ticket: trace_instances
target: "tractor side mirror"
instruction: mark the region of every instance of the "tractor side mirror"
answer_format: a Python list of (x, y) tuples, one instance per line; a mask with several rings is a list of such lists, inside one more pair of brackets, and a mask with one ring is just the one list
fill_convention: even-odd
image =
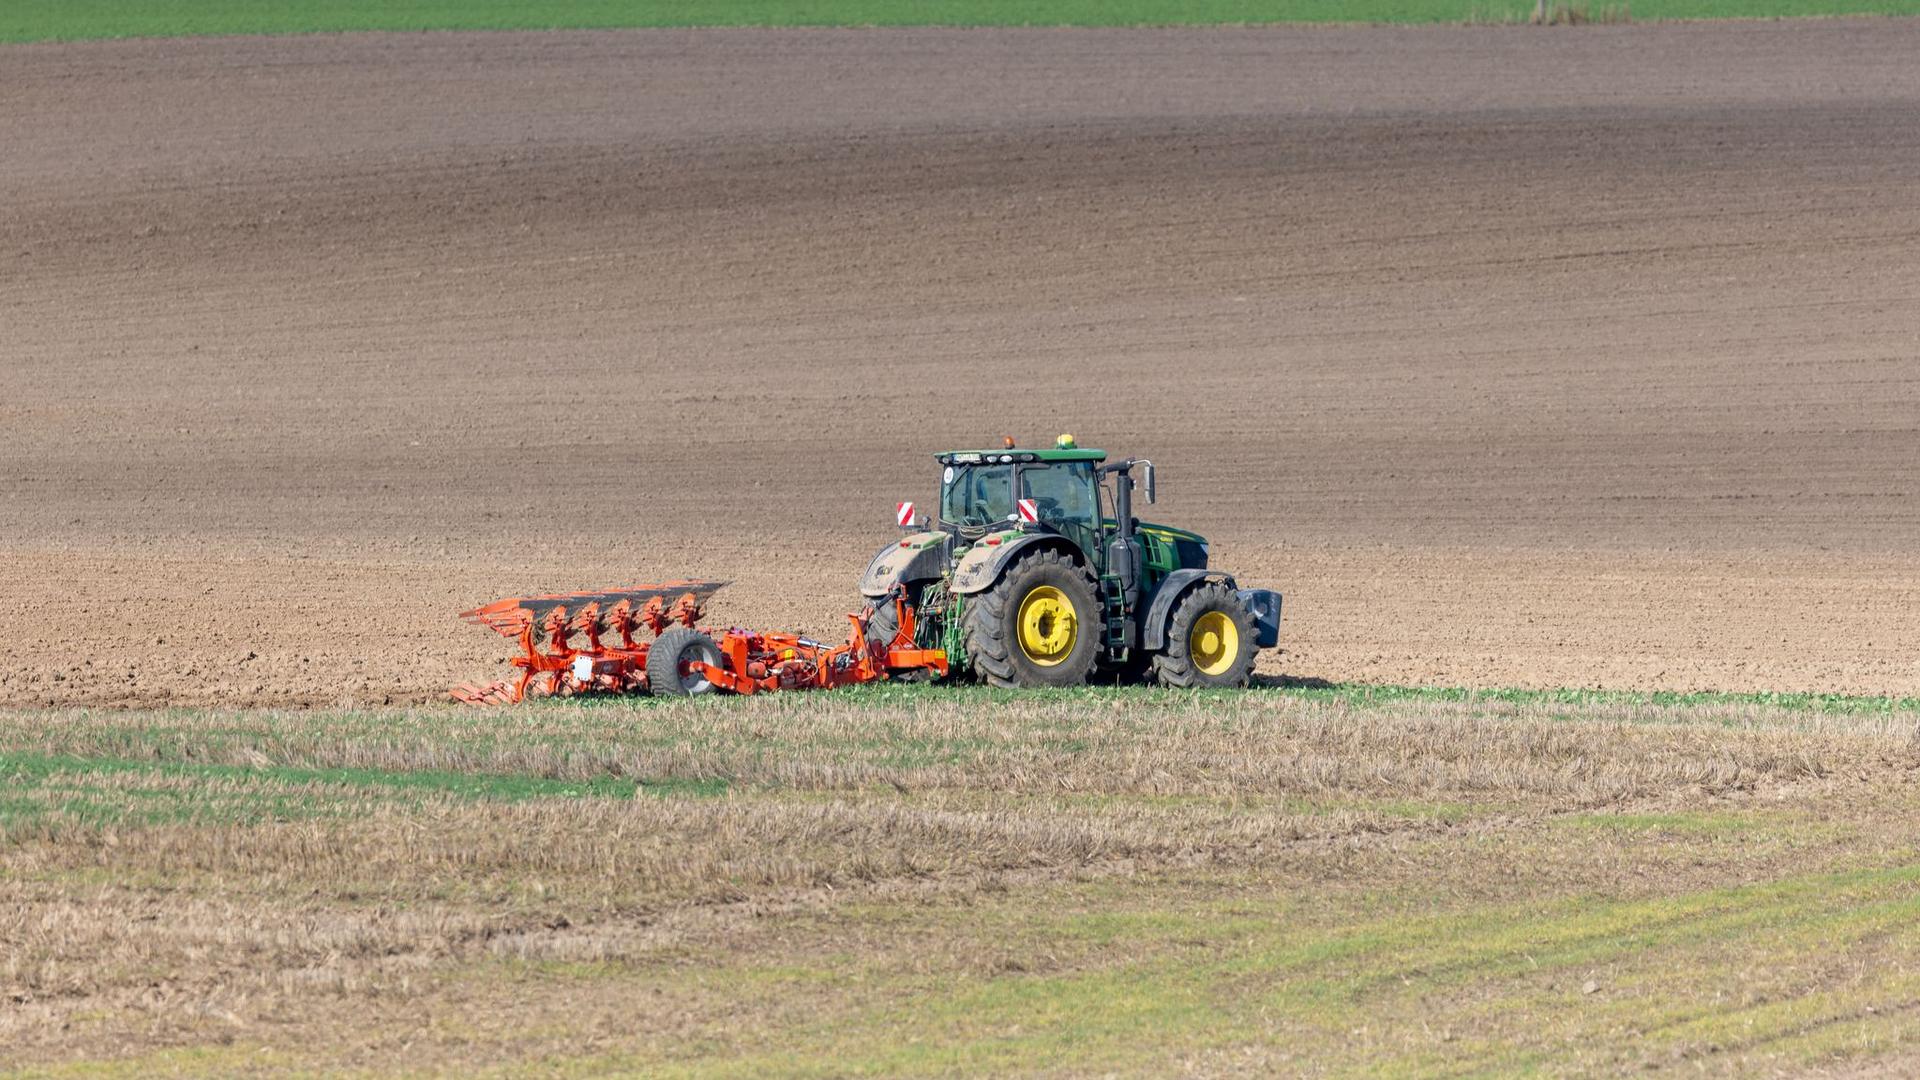
[(1155, 503), (1156, 497), (1155, 471), (1152, 462), (1143, 462), (1144, 468), (1143, 484), (1145, 501), (1149, 504)]

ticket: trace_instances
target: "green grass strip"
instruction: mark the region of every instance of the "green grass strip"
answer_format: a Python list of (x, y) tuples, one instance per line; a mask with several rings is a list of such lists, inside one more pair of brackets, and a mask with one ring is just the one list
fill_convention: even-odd
[(390, 789), (479, 800), (508, 801), (558, 797), (632, 799), (638, 792), (716, 794), (725, 788), (724, 781), (673, 781), (643, 784), (630, 779), (607, 777), (577, 780), (562, 780), (520, 775), (492, 775), (434, 771), (392, 771), (350, 768), (257, 767), (165, 761), (140, 761), (0, 752), (0, 778), (8, 787), (37, 784), (59, 776), (107, 775), (125, 773), (212, 780), (266, 782), (284, 785), (320, 785)]
[(954, 700), (1000, 701), (1087, 700), (1090, 704), (1123, 700), (1148, 704), (1298, 699), (1358, 705), (1409, 702), (1480, 703), (1525, 706), (1682, 708), (1689, 707), (1758, 707), (1800, 712), (1852, 715), (1920, 713), (1920, 697), (1826, 693), (1625, 691), (1571, 688), (1546, 689), (1427, 687), (1350, 683), (1308, 683), (1284, 680), (1241, 690), (1183, 691), (1149, 687), (1086, 687), (1063, 690), (1000, 690), (968, 684), (883, 684), (851, 688), (844, 694), (891, 702)]
[[(1528, 0), (1019, 0), (698, 0), (305, 0), (178, 0), (128, 3), (123, 0), (10, 0), (0, 6), (0, 42), (170, 36), (279, 34), (373, 30), (400, 31), (469, 29), (510, 30), (717, 26), (1112, 26), (1289, 23), (1452, 23), (1519, 19), (1534, 7)], [(1857, 14), (1920, 15), (1920, 0), (1635, 0), (1627, 5), (1593, 4), (1593, 10), (1624, 5), (1635, 20), (1763, 18)]]
[(0, 837), (59, 821), (85, 828), (174, 824), (251, 824), (364, 814), (377, 807), (411, 808), (430, 798), (514, 803), (534, 799), (633, 799), (638, 793), (712, 795), (727, 790), (722, 780), (678, 780), (647, 784), (610, 776), (568, 781), (532, 776), (423, 771), (240, 765), (90, 757), (29, 752), (0, 753)]

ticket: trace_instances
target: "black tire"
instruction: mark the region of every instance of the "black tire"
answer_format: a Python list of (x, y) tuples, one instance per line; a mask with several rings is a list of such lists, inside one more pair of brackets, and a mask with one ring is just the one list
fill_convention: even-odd
[[(1055, 550), (1032, 553), (1009, 566), (991, 589), (966, 598), (963, 619), (963, 641), (975, 675), (982, 681), (997, 687), (1071, 687), (1085, 684), (1102, 649), (1103, 621), (1093, 582), (1080, 567)], [(1069, 645), (1058, 659), (1038, 658), (1021, 645), (1019, 622), (1023, 602), (1039, 589), (1053, 589), (1072, 610), (1073, 623)]]
[(699, 660), (718, 667), (722, 661), (720, 650), (710, 637), (704, 633), (684, 626), (674, 626), (661, 633), (651, 644), (646, 661), (646, 671), (650, 693), (663, 696), (690, 696), (714, 692), (716, 686), (703, 675), (682, 675), (681, 664), (688, 661)]
[(891, 643), (899, 628), (896, 609), (891, 596), (869, 601), (874, 607), (873, 613), (866, 625), (866, 637), (869, 644), (883, 646)]
[[(1257, 650), (1253, 618), (1233, 591), (1218, 582), (1205, 582), (1187, 593), (1176, 605), (1168, 626), (1165, 650), (1152, 657), (1154, 680), (1164, 686), (1187, 688), (1212, 687), (1247, 687)], [(1218, 613), (1234, 630), (1232, 642), (1223, 641), (1225, 635), (1214, 633), (1220, 649), (1210, 657), (1206, 651), (1207, 628), (1220, 629), (1219, 620), (1210, 620), (1198, 636), (1194, 630), (1208, 615)]]
[[(899, 628), (899, 622), (893, 597), (890, 593), (879, 598), (862, 597), (862, 604), (873, 606), (873, 613), (867, 622), (866, 634), (869, 641), (884, 644), (892, 641)], [(905, 586), (908, 605), (917, 607), (925, 583), (914, 583)]]

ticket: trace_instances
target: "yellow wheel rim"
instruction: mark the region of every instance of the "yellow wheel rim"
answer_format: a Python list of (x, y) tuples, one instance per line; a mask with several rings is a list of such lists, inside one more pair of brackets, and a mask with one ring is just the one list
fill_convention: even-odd
[(1050, 586), (1039, 586), (1028, 592), (1019, 605), (1017, 624), (1019, 645), (1027, 659), (1038, 666), (1049, 667), (1062, 663), (1072, 654), (1077, 637), (1077, 614), (1072, 603), (1060, 589)]
[(1210, 611), (1203, 614), (1194, 622), (1189, 635), (1189, 654), (1196, 668), (1203, 674), (1211, 676), (1219, 675), (1229, 670), (1239, 655), (1239, 633), (1234, 621), (1223, 611)]

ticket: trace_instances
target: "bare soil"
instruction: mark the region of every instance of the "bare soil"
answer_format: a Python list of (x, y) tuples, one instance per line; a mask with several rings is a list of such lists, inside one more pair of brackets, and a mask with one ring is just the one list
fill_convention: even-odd
[(696, 575), (729, 576), (721, 620), (836, 635), (865, 558), (891, 535), (891, 502), (932, 492), (934, 449), (1066, 432), (1161, 465), (1161, 517), (1208, 533), (1218, 564), (1288, 593), (1284, 648), (1262, 672), (1333, 680), (1920, 693), (1920, 65), (1920, 21), (1873, 19), (1764, 24), (1533, 28), (654, 32), (376, 35), (10, 46), (0, 52), (0, 705), (418, 701), (490, 670), (505, 648), (452, 616), (496, 596)]

